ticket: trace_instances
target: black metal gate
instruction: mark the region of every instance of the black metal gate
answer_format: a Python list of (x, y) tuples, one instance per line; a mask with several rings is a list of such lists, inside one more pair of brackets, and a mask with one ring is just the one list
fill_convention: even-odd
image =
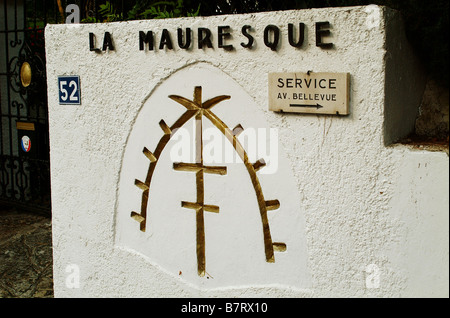
[(54, 0), (48, 6), (46, 1), (8, 0), (0, 0), (0, 144), (0, 202), (21, 207), (26, 209), (49, 214), (51, 210), (50, 195), (49, 145), (48, 128), (47, 93), (45, 62), (44, 29), (50, 17), (55, 15)]
[(44, 30), (47, 23), (64, 23), (69, 13), (68, 9), (70, 4), (75, 4), (79, 11), (80, 22), (99, 22), (105, 20), (100, 18), (97, 10), (101, 4), (111, 11), (113, 6), (123, 11), (124, 2), (115, 0), (0, 0), (0, 204), (12, 205), (50, 215), (51, 210), (49, 145), (46, 71), (45, 64)]

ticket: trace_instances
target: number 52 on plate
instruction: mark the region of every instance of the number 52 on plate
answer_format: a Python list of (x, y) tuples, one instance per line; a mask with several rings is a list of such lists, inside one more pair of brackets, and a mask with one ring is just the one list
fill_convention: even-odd
[(80, 80), (79, 76), (75, 75), (69, 75), (67, 76), (58, 76), (59, 103), (59, 104), (64, 105), (70, 104), (75, 105), (80, 105), (81, 103), (80, 84)]

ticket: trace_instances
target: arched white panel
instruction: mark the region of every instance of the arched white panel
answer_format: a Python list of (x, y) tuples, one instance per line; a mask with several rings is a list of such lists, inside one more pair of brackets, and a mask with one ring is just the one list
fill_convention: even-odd
[[(155, 266), (190, 284), (200, 288), (229, 288), (251, 286), (277, 285), (296, 288), (310, 288), (304, 229), (304, 222), (298, 190), (278, 138), (276, 127), (268, 127), (264, 115), (263, 107), (257, 105), (249, 94), (227, 74), (207, 63), (197, 63), (177, 71), (155, 88), (143, 105), (130, 134), (123, 158), (118, 194), (116, 221), (116, 246), (145, 256), (151, 266)], [(130, 253), (130, 257), (135, 257), (136, 253)], [(201, 151), (201, 163), (198, 156)]]

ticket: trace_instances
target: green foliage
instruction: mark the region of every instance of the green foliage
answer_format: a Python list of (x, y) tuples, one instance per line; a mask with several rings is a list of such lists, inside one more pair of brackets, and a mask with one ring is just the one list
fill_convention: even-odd
[(123, 13), (118, 13), (115, 6), (112, 1), (107, 1), (103, 4), (99, 4), (98, 14), (99, 18), (89, 17), (82, 19), (81, 23), (88, 23), (109, 22), (129, 20), (146, 19), (157, 19), (199, 16), (201, 3), (195, 8), (189, 9), (187, 10), (182, 0), (170, 1), (136, 0), (131, 9)]
[(194, 9), (186, 10), (184, 5), (183, 0), (171, 1), (161, 1), (137, 0), (136, 3), (128, 13), (128, 20), (139, 19), (156, 19), (173, 18), (187, 16), (198, 16), (200, 9), (200, 3), (195, 12)]
[(99, 21), (94, 17), (88, 16), (88, 17), (81, 19), (81, 23), (94, 23), (101, 22)]
[(114, 6), (110, 1), (106, 1), (105, 5), (104, 3), (99, 5), (98, 13), (100, 17), (99, 19), (95, 18), (97, 17), (89, 16), (81, 20), (82, 23), (89, 23), (110, 22), (119, 21), (123, 20), (123, 15), (122, 13), (118, 14), (117, 11)]
[(146, 19), (155, 19), (174, 18), (186, 16), (198, 16), (200, 11), (200, 3), (196, 9), (186, 10), (183, 4), (183, 0), (171, 1), (138, 0), (137, 0), (129, 11), (125, 12), (126, 17), (125, 19), (123, 13), (118, 14), (112, 2), (108, 1), (104, 4), (99, 5), (98, 13), (101, 19), (97, 19), (91, 16), (81, 21), (87, 23), (104, 22), (110, 22), (127, 20)]
[(123, 16), (122, 14), (118, 14), (116, 9), (114, 8), (113, 4), (106, 0), (106, 4), (104, 4), (100, 5), (100, 8), (98, 12), (100, 15), (104, 17), (104, 22), (110, 22), (119, 21), (123, 20)]

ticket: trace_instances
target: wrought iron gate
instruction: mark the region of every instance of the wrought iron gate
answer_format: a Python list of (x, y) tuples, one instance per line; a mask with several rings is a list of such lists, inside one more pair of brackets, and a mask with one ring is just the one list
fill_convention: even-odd
[(45, 65), (44, 28), (49, 20), (49, 14), (55, 12), (53, 0), (48, 7), (46, 1), (8, 0), (0, 0), (0, 143), (0, 202), (50, 214), (50, 186), (48, 120), (47, 103), (47, 91)]

